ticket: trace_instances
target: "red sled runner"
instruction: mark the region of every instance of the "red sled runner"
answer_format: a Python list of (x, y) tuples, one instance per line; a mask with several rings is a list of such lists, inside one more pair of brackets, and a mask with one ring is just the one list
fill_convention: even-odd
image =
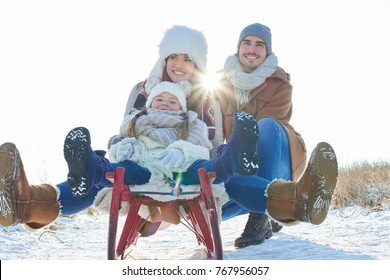
[[(171, 202), (159, 202), (147, 195), (156, 194), (162, 195), (162, 193), (148, 192), (132, 192), (130, 187), (124, 183), (124, 168), (118, 167), (115, 172), (107, 172), (107, 178), (113, 182), (113, 186), (109, 217), (108, 240), (108, 260), (121, 259), (125, 259), (129, 248), (135, 244), (142, 231), (141, 229), (146, 226), (147, 220), (140, 216), (139, 212), (141, 205), (156, 207), (163, 207)], [(197, 196), (191, 199), (180, 199), (180, 194), (173, 202), (185, 210), (185, 216), (182, 211), (176, 211), (180, 218), (180, 222), (195, 234), (198, 245), (204, 245), (208, 259), (222, 260), (223, 256), (222, 242), (219, 228), (218, 215), (215, 200), (213, 194), (211, 185), (215, 178), (215, 172), (206, 173), (205, 169), (201, 167), (198, 171), (200, 182), (200, 191), (195, 191), (191, 193)], [(118, 232), (118, 222), (119, 214), (123, 202), (129, 203), (129, 208), (123, 228), (120, 234)], [(171, 195), (170, 193), (165, 195)]]

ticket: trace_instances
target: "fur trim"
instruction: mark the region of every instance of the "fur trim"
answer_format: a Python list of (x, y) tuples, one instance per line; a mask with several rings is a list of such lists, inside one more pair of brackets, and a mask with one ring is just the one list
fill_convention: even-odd
[(62, 206), (59, 200), (59, 199), (61, 192), (59, 188), (58, 188), (56, 184), (51, 183), (47, 183), (55, 189), (56, 193), (56, 198), (58, 205), (59, 203), (60, 209), (59, 213), (57, 217), (53, 222), (60, 216), (61, 216), (61, 210)]
[[(109, 214), (110, 212), (111, 203), (112, 197), (112, 188), (105, 188), (98, 192), (93, 203), (93, 207), (100, 212)], [(127, 215), (129, 208), (130, 204), (127, 202), (122, 201), (121, 208), (120, 207), (119, 215), (123, 216)]]
[(33, 228), (26, 224), (22, 224), (22, 227), (27, 231), (31, 232), (35, 232), (42, 231), (44, 227), (36, 229), (37, 228)]
[(112, 189), (110, 188), (103, 188), (102, 190), (98, 192), (94, 200), (93, 205), (96, 209), (100, 211), (109, 213), (110, 212), (110, 208), (112, 197)]
[(56, 184), (48, 183), (48, 184), (54, 188), (56, 192), (57, 196), (56, 195), (57, 198), (57, 202), (59, 200), (60, 194), (60, 190), (57, 186)]
[(268, 195), (267, 192), (268, 194), (268, 189), (273, 182), (280, 181), (286, 181), (288, 180), (280, 179), (275, 179), (273, 180), (268, 184), (264, 193), (264, 194), (268, 199)]
[[(153, 168), (149, 168), (152, 174), (150, 179), (148, 183), (141, 185), (133, 185), (129, 187), (132, 192), (148, 193), (144, 194), (152, 198), (157, 201), (165, 202), (174, 200), (178, 199), (182, 199), (189, 200), (198, 197), (198, 194), (186, 194), (186, 192), (191, 192), (200, 191), (200, 185), (181, 185), (182, 193), (178, 196), (172, 193), (173, 189), (168, 183), (166, 183), (160, 170), (157, 170)], [(212, 188), (213, 194), (215, 198), (220, 198), (220, 204), (222, 205), (227, 202), (228, 198), (226, 191), (223, 184), (212, 184)], [(150, 194), (147, 192), (158, 192), (162, 194)]]
[(265, 213), (269, 218), (277, 223), (282, 226), (288, 226), (286, 227), (298, 225), (298, 224), (302, 222), (299, 221), (295, 221), (289, 222), (288, 223), (282, 222), (273, 218), (269, 213), (267, 209), (265, 212)]
[(194, 61), (197, 68), (202, 74), (206, 73), (207, 58), (208, 48), (207, 44), (206, 39), (203, 33), (199, 31), (185, 26), (176, 25), (166, 31), (164, 36), (159, 46), (159, 50), (160, 60), (164, 60), (164, 65), (167, 57), (172, 54), (187, 54), (190, 59)]
[[(193, 60), (198, 71), (204, 75), (207, 73), (207, 60), (208, 46), (204, 34), (197, 30), (184, 26), (176, 25), (166, 31), (164, 36), (159, 46), (159, 58), (153, 67), (147, 79), (145, 86), (146, 93), (149, 94), (153, 86), (154, 86), (161, 82), (164, 70), (166, 66), (166, 58), (173, 54), (187, 54), (191, 60)], [(191, 92), (191, 89), (185, 91), (188, 96)]]

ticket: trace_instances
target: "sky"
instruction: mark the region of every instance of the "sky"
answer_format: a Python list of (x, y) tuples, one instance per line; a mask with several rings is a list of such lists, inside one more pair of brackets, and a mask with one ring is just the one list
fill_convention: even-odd
[(119, 130), (129, 92), (136, 83), (146, 78), (158, 57), (158, 45), (165, 31), (177, 23), (203, 31), (209, 44), (208, 67), (210, 74), (223, 67), (224, 59), (235, 52), (239, 33), (248, 24), (259, 22), (270, 27), (273, 37), (272, 48), (279, 60), (279, 65), (292, 76), (294, 110), (291, 123), (305, 139), (309, 154), (318, 142), (327, 141), (334, 147), (341, 166), (363, 161), (390, 160), (390, 128), (389, 91), (387, 84), (387, 67), (390, 63), (388, 27), (390, 23), (386, 0), (358, 1), (260, 0), (215, 2), (201, 0), (189, 3), (175, 0), (158, 1), (92, 0), (19, 0), (10, 1), (0, 0), (0, 88), (1, 98), (0, 123), (1, 127), (0, 142), (15, 142), (19, 148), (30, 182), (46, 180), (57, 183), (65, 179), (67, 167), (62, 152), (64, 139), (69, 130), (77, 126), (85, 126), (91, 131), (93, 149), (106, 149), (107, 140)]

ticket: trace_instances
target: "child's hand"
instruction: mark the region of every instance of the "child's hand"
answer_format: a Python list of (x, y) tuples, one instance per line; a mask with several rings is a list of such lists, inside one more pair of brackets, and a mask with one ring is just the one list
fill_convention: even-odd
[(170, 148), (172, 149), (167, 149), (160, 152), (156, 154), (156, 158), (161, 160), (161, 164), (165, 166), (165, 168), (170, 169), (174, 168), (173, 167), (177, 168), (181, 166), (183, 164), (184, 160), (184, 155), (182, 151), (178, 149), (174, 148)]
[(129, 160), (133, 153), (133, 144), (136, 143), (136, 139), (133, 137), (124, 138), (124, 139), (118, 143), (118, 146), (116, 150), (116, 158), (117, 162), (121, 162), (125, 160)]

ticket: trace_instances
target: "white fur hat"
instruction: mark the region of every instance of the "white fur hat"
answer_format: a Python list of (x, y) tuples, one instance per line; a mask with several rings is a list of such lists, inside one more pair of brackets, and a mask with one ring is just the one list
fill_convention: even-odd
[[(206, 74), (207, 70), (206, 66), (207, 64), (207, 58), (208, 48), (205, 36), (202, 32), (185, 26), (175, 25), (166, 31), (162, 40), (159, 46), (159, 57), (148, 77), (148, 80), (154, 85), (162, 79), (164, 69), (166, 66), (166, 58), (172, 54), (187, 54), (190, 59), (194, 61), (196, 67), (201, 74)], [(149, 91), (148, 87), (146, 91)]]
[(145, 105), (147, 109), (149, 109), (151, 105), (152, 100), (157, 96), (163, 92), (167, 92), (177, 97), (181, 107), (182, 112), (187, 112), (186, 101), (186, 95), (183, 89), (177, 84), (170, 82), (165, 81), (158, 84), (154, 87), (152, 89), (148, 97)]

